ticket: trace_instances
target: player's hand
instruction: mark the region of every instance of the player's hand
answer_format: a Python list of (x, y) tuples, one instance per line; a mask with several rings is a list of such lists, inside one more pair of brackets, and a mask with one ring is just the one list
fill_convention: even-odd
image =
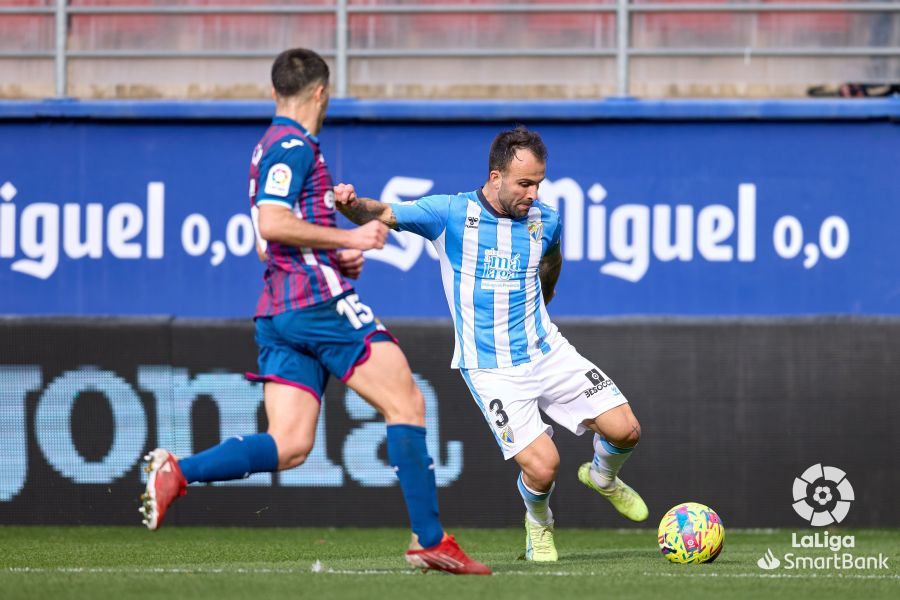
[(353, 279), (358, 279), (362, 271), (365, 259), (362, 251), (357, 249), (337, 250), (338, 266), (339, 271), (346, 277)]
[(373, 220), (357, 228), (350, 230), (350, 237), (348, 243), (346, 244), (348, 248), (360, 250), (379, 249), (384, 247), (388, 234), (388, 230), (387, 226), (379, 221)]
[(351, 208), (359, 201), (353, 185), (341, 183), (334, 187), (335, 200), (336, 204), (340, 208)]

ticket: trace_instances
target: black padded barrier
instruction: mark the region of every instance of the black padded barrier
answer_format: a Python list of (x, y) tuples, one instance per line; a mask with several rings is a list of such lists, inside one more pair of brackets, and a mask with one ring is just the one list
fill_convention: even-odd
[[(728, 525), (743, 527), (804, 526), (792, 507), (793, 480), (814, 463), (843, 469), (856, 495), (843, 527), (900, 526), (898, 471), (900, 451), (900, 320), (870, 318), (780, 319), (628, 319), (560, 322), (561, 331), (579, 350), (604, 370), (627, 396), (642, 425), (642, 440), (620, 475), (647, 499), (653, 527), (670, 506), (690, 499), (715, 507)], [(161, 443), (183, 453), (198, 451), (226, 437), (265, 429), (261, 386), (244, 381), (243, 373), (256, 368), (252, 323), (169, 320), (7, 318), (0, 321), (0, 524), (138, 524), (141, 455)], [(324, 525), (402, 525), (407, 522), (400, 492), (386, 462), (383, 422), (361, 400), (333, 378), (326, 393), (316, 452), (308, 464), (291, 473), (258, 475), (229, 485), (194, 485), (167, 517), (167, 524), (257, 526)], [(484, 418), (459, 374), (449, 369), (453, 338), (450, 322), (388, 322), (404, 348), (429, 403), (431, 446), (436, 462), (443, 522), (458, 526), (514, 526), (525, 513), (515, 485), (517, 470), (512, 461), (504, 462)], [(559, 527), (623, 527), (629, 524), (575, 478), (579, 464), (591, 459), (590, 435), (577, 437), (557, 426), (555, 438), (563, 457), (552, 505)]]

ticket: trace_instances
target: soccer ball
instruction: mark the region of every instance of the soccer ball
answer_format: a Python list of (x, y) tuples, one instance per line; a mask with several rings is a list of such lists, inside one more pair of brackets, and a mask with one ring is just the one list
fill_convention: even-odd
[(724, 542), (724, 526), (717, 513), (705, 505), (693, 502), (676, 505), (663, 516), (658, 529), (658, 541), (662, 554), (670, 561), (676, 563), (702, 563), (714, 561), (722, 550)]

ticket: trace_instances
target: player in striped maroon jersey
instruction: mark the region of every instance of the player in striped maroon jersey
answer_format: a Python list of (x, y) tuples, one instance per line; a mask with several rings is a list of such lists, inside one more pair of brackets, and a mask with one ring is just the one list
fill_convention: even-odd
[(250, 174), (250, 199), (261, 257), (266, 259), (264, 284), (255, 315), (259, 373), (246, 375), (252, 380), (263, 382), (269, 432), (232, 438), (213, 448), (180, 460), (163, 448), (147, 455), (149, 476), (141, 510), (149, 529), (158, 529), (170, 504), (185, 493), (189, 483), (227, 480), (296, 467), (304, 462), (312, 449), (321, 400), (329, 374), (339, 378), (385, 416), (388, 459), (396, 472), (411, 521), (413, 540), (405, 559), (414, 566), (461, 574), (491, 574), (490, 568), (469, 558), (440, 524), (433, 459), (427, 454), (423, 396), (414, 382), (407, 360), (392, 336), (359, 299), (348, 280), (360, 275), (363, 250), (384, 247), (388, 227), (377, 221), (352, 229), (336, 228), (333, 183), (318, 141), (328, 104), (329, 69), (323, 59), (312, 50), (292, 49), (279, 54), (271, 71), (277, 115), (252, 154)]

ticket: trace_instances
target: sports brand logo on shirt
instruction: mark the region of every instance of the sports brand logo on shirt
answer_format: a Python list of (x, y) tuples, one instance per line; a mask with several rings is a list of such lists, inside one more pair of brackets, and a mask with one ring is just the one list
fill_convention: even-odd
[(481, 286), (484, 289), (518, 290), (521, 286), (521, 282), (517, 277), (520, 271), (521, 261), (520, 254), (511, 255), (502, 253), (496, 249), (485, 250)]
[(479, 221), (479, 217), (471, 216), (467, 216), (465, 226), (467, 228), (477, 228)]
[(292, 172), (289, 166), (283, 163), (279, 163), (272, 166), (269, 171), (266, 180), (264, 191), (267, 194), (284, 197), (288, 195), (292, 176)]
[(281, 143), (281, 147), (285, 149), (290, 149), (294, 147), (300, 147), (304, 146), (304, 142), (300, 140), (295, 138), (288, 141)]
[(542, 221), (529, 221), (527, 227), (528, 231), (531, 238), (533, 242), (540, 242), (542, 238), (544, 229)]

